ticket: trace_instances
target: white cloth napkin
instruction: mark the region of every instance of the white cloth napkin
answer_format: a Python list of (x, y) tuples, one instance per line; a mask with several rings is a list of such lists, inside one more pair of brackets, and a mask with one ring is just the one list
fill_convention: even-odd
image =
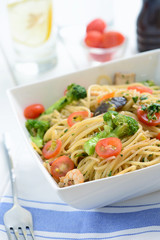
[[(160, 192), (157, 192), (138, 198), (97, 209), (86, 211), (78, 210), (69, 206), (60, 200), (52, 188), (47, 182), (41, 171), (37, 166), (29, 150), (25, 145), (25, 142), (21, 133), (14, 134), (15, 140), (12, 149), (13, 158), (17, 176), (18, 192), (19, 200), (20, 204), (31, 212), (33, 217), (35, 240), (42, 240), (53, 239), (72, 240), (76, 239), (95, 240), (109, 239), (116, 240), (148, 240), (152, 239), (156, 240), (160, 240)], [(3, 216), (6, 211), (12, 207), (12, 199), (11, 188), (7, 167), (4, 175), (5, 186), (2, 191), (1, 186), (4, 186), (3, 181), (0, 187), (2, 193), (0, 207), (0, 240), (8, 240), (3, 221)], [(4, 156), (1, 162), (5, 161)]]

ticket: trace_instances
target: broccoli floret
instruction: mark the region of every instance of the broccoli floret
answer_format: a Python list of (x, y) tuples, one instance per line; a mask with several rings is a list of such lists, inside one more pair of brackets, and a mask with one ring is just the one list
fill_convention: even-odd
[(92, 155), (94, 153), (96, 144), (101, 138), (116, 137), (121, 139), (121, 138), (135, 134), (139, 128), (138, 123), (136, 120), (128, 116), (122, 115), (123, 114), (118, 114), (118, 112), (112, 111), (108, 111), (108, 112), (104, 114), (103, 119), (108, 124), (104, 126), (104, 130), (100, 132), (94, 137), (87, 141), (84, 145), (84, 150), (88, 155)]
[(104, 121), (108, 123), (106, 124), (112, 128), (114, 127), (113, 119), (118, 115), (118, 112), (114, 111), (109, 111), (107, 112), (103, 115), (103, 117)]
[(49, 122), (47, 121), (43, 121), (28, 119), (30, 120), (27, 120), (25, 125), (31, 136), (31, 140), (40, 148), (44, 147), (43, 146), (43, 137), (45, 133), (48, 129), (50, 126)]
[(79, 85), (73, 84), (72, 84), (67, 87), (67, 91), (66, 95), (61, 98), (46, 110), (43, 114), (49, 114), (53, 112), (53, 110), (57, 110), (59, 111), (67, 105), (71, 103), (71, 102), (75, 100), (75, 101), (79, 101), (77, 100), (82, 99), (86, 97), (87, 95), (86, 89), (83, 87)]
[(82, 99), (86, 97), (87, 95), (86, 89), (83, 87), (79, 85), (73, 84), (72, 84), (68, 86), (67, 89), (67, 94), (66, 94), (68, 101), (72, 102), (73, 100), (77, 101), (82, 98)]
[(137, 131), (139, 129), (138, 122), (134, 119), (128, 116), (122, 115), (123, 114), (119, 114), (114, 118), (113, 119), (113, 123), (115, 127), (113, 131), (110, 133), (108, 137), (114, 136), (115, 137), (121, 138), (125, 136), (127, 136), (134, 135)]

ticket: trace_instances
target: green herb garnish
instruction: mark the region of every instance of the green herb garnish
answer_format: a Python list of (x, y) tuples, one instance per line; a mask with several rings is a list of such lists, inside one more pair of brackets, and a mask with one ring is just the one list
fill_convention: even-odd
[(141, 109), (144, 111), (148, 110), (146, 109), (148, 108), (144, 105), (141, 105)]
[(85, 152), (78, 154), (74, 157), (86, 157), (87, 155), (87, 153), (83, 153)]
[(134, 96), (136, 97), (132, 97), (132, 98), (135, 104), (138, 100), (138, 96)]
[(152, 120), (156, 120), (157, 118), (155, 114), (160, 112), (160, 104), (158, 103), (153, 103), (149, 105), (144, 106), (146, 105), (142, 105), (141, 108), (142, 110), (147, 112), (147, 117), (149, 121)]
[(108, 175), (109, 178), (112, 174), (112, 171), (110, 171)]
[(140, 98), (140, 100), (145, 100), (149, 98), (145, 95), (142, 95)]

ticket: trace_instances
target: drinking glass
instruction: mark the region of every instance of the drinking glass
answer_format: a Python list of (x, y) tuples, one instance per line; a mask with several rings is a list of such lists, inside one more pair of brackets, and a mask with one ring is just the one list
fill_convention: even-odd
[(56, 28), (54, 23), (53, 14), (53, 0), (8, 0), (7, 5), (7, 10), (10, 30), (14, 52), (14, 67), (17, 72), (22, 73), (29, 75), (33, 75), (38, 74), (47, 70), (51, 68), (55, 65), (57, 61), (56, 46)]

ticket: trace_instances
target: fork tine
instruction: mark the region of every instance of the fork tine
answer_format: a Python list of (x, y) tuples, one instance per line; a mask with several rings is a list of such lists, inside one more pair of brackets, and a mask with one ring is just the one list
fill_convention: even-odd
[(34, 239), (34, 234), (32, 226), (29, 227), (29, 228), (31, 235), (33, 239), (34, 240), (35, 238)]
[(22, 232), (24, 236), (25, 240), (28, 240), (27, 232), (25, 228), (21, 228)]
[(13, 229), (14, 232), (17, 240), (19, 240), (19, 233), (18, 229)]
[(9, 240), (12, 240), (11, 233), (10, 234), (10, 229), (6, 228), (6, 230)]

